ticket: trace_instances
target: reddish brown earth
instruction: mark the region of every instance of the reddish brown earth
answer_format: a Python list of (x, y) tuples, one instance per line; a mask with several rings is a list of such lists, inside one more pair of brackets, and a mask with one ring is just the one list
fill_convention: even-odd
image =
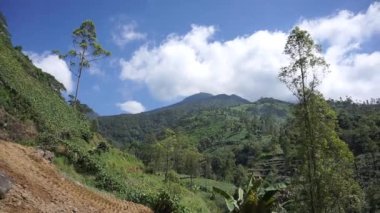
[(54, 165), (38, 155), (36, 149), (29, 147), (25, 147), (15, 143), (7, 142), (0, 140), (0, 170), (9, 176), (12, 180), (13, 186), (4, 199), (0, 201), (0, 212), (92, 212), (125, 212), (138, 213), (153, 212), (148, 208), (138, 204), (117, 199), (111, 195), (90, 189), (68, 179), (58, 172)]

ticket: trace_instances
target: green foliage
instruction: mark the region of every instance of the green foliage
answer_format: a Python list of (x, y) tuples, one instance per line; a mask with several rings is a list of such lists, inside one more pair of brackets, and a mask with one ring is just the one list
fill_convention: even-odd
[(359, 104), (354, 102), (349, 98), (345, 98), (347, 100), (329, 101), (333, 108), (338, 112), (337, 121), (339, 125), (339, 135), (341, 139), (345, 141), (356, 157), (355, 162), (356, 174), (361, 185), (366, 193), (367, 206), (365, 211), (374, 211), (379, 208), (380, 198), (379, 188), (380, 184), (380, 180), (378, 177), (380, 170), (379, 164), (380, 154), (380, 104), (379, 99), (372, 99)]
[(10, 35), (8, 31), (8, 27), (6, 19), (4, 15), (0, 12), (0, 35), (1, 37), (5, 37), (6, 38), (6, 42), (9, 43), (10, 43)]
[(328, 65), (325, 61), (323, 57), (319, 56), (321, 49), (312, 39), (310, 34), (306, 31), (302, 30), (298, 27), (295, 27), (291, 32), (287, 40), (284, 51), (285, 54), (290, 57), (291, 61), (289, 65), (281, 68), (281, 71), (279, 75), (279, 79), (284, 82), (297, 98), (303, 102), (307, 101), (308, 96), (313, 93), (313, 92), (320, 82), (320, 75), (327, 71)]
[(167, 212), (180, 213), (189, 212), (187, 209), (180, 205), (179, 204), (179, 197), (174, 195), (174, 196), (169, 194), (165, 191), (162, 191), (158, 196), (154, 206), (153, 205), (153, 210), (158, 213), (169, 213)]
[(230, 212), (253, 213), (270, 213), (275, 207), (277, 200), (276, 193), (285, 188), (285, 184), (281, 183), (269, 185), (265, 183), (262, 179), (256, 179), (252, 176), (249, 182), (245, 191), (241, 188), (238, 188), (235, 193), (235, 196), (231, 195), (227, 192), (217, 187), (213, 187), (214, 192), (219, 194), (224, 197), (227, 207)]
[[(199, 147), (203, 150), (213, 148), (219, 145), (215, 142), (222, 142), (226, 143), (232, 140), (244, 140), (248, 133), (256, 136), (256, 132), (262, 132), (262, 127), (265, 120), (272, 116), (271, 124), (275, 128), (274, 123), (280, 124), (286, 120), (291, 104), (279, 101), (275, 101), (270, 99), (260, 101), (253, 103), (240, 102), (236, 101), (233, 105), (228, 102), (224, 103), (222, 98), (219, 106), (209, 106), (205, 104), (212, 101), (209, 99), (205, 99), (200, 102), (192, 102), (184, 101), (172, 106), (149, 112), (131, 115), (105, 116), (99, 118), (100, 130), (107, 137), (120, 146), (126, 146), (135, 141), (145, 141), (148, 134), (157, 138), (164, 129), (168, 128), (172, 129), (176, 132), (181, 132), (189, 136), (191, 135), (195, 140), (209, 140), (208, 144), (204, 144), (204, 147)], [(216, 95), (212, 100), (217, 99)]]
[[(155, 173), (165, 170), (166, 157), (169, 153), (169, 169), (173, 169), (178, 173), (195, 176), (199, 175), (220, 180), (233, 181), (238, 184), (242, 181), (234, 174), (244, 172), (243, 170), (238, 171), (236, 165), (240, 164), (244, 167), (250, 166), (254, 162), (263, 154), (271, 154), (278, 149), (273, 149), (272, 141), (275, 141), (281, 126), (289, 115), (291, 104), (273, 99), (265, 98), (253, 103), (248, 103), (236, 97), (224, 96), (189, 97), (178, 104), (154, 111), (133, 115), (108, 116), (99, 118), (99, 130), (118, 146), (124, 147), (143, 161), (148, 172)], [(164, 133), (168, 127), (175, 132), (176, 140), (169, 142)], [(219, 102), (219, 106), (206, 103)]]
[(72, 111), (67, 105), (55, 88), (59, 83), (51, 76), (34, 67), (26, 56), (12, 47), (7, 37), (0, 36), (0, 43), (1, 47), (0, 54), (0, 88), (1, 100), (0, 102), (7, 112), (19, 118), (32, 120), (36, 125), (39, 131), (48, 133), (58, 138), (64, 139), (65, 133), (70, 133), (71, 137), (79, 137), (90, 134), (89, 126), (87, 121), (79, 118), (76, 112)]

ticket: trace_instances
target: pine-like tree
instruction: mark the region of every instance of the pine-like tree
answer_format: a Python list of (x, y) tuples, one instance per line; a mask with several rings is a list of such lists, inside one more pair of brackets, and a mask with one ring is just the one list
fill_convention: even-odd
[(64, 54), (59, 53), (59, 51), (52, 51), (60, 57), (60, 58), (65, 59), (70, 66), (70, 69), (77, 79), (75, 94), (73, 97), (73, 105), (75, 108), (77, 101), (80, 82), (81, 77), (84, 70), (90, 68), (91, 64), (95, 61), (112, 54), (108, 51), (103, 49), (97, 40), (96, 30), (95, 25), (91, 20), (86, 20), (81, 24), (79, 28), (75, 29), (72, 34), (73, 40), (73, 48), (68, 53)]

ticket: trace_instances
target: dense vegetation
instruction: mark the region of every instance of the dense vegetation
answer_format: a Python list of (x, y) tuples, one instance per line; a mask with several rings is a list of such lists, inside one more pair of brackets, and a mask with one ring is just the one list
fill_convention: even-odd
[[(126, 115), (99, 117), (99, 123), (101, 131), (119, 146), (143, 160), (146, 165), (146, 171), (153, 173), (165, 172), (166, 166), (166, 152), (158, 149), (166, 150), (165, 143), (167, 143), (164, 132), (170, 127), (177, 137), (176, 143), (171, 143), (174, 151), (169, 153), (169, 167), (179, 173), (191, 175), (191, 169), (186, 167), (186, 152), (195, 153), (199, 161), (196, 176), (211, 178), (223, 181), (232, 182), (236, 185), (244, 185), (251, 173), (268, 179), (285, 181), (289, 180), (294, 170), (294, 151), (293, 147), (294, 139), (294, 133), (292, 129), (294, 104), (267, 98), (263, 98), (253, 103), (236, 103), (232, 105), (213, 107), (207, 106), (207, 99), (196, 97), (203, 94), (199, 94), (191, 97), (181, 103), (158, 110), (134, 115)], [(379, 124), (380, 106), (377, 100), (367, 101), (363, 103), (355, 103), (349, 99), (343, 100), (329, 100), (328, 103), (337, 113), (336, 121), (338, 125), (336, 129), (340, 139), (347, 143), (350, 149), (354, 153), (356, 167), (355, 172), (358, 180), (366, 191), (367, 203), (374, 209), (379, 200), (377, 192), (379, 185), (378, 181), (379, 163), (378, 158), (379, 136)], [(185, 108), (188, 113), (178, 113)], [(214, 99), (221, 96), (207, 96)], [(362, 148), (371, 146), (375, 148)]]
[[(181, 174), (196, 175), (220, 180), (233, 182), (238, 185), (247, 178), (247, 168), (266, 160), (271, 156), (281, 156), (282, 152), (277, 141), (280, 128), (288, 117), (291, 104), (268, 98), (263, 98), (253, 104), (236, 96), (229, 96), (223, 95), (202, 97), (206, 94), (196, 94), (177, 104), (155, 111), (134, 115), (126, 115), (102, 117), (99, 118), (100, 131), (121, 147), (136, 155), (147, 165), (147, 169), (155, 170), (149, 172), (158, 172), (166, 169), (165, 155), (169, 153), (170, 168)], [(191, 159), (197, 163), (196, 169), (189, 169)], [(168, 130), (173, 132), (171, 138), (166, 135)], [(214, 106), (213, 102), (220, 102)]]

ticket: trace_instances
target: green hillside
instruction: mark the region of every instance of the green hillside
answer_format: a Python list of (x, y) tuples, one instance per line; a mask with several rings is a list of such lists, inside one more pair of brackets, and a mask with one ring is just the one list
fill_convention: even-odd
[[(202, 97), (206, 94), (202, 93), (190, 97), (174, 105), (151, 111), (132, 115), (128, 114), (122, 115), (99, 117), (100, 127), (100, 131), (107, 137), (111, 139), (120, 146), (136, 141), (143, 141), (147, 134), (153, 134), (157, 135), (166, 128), (170, 128), (188, 134), (195, 135), (195, 139), (200, 140), (205, 137), (214, 136), (220, 137), (223, 140), (235, 140), (233, 136), (238, 137), (244, 137), (256, 131), (270, 131), (271, 125), (279, 125), (285, 121), (289, 115), (290, 103), (279, 101), (274, 99), (264, 98), (254, 103), (248, 101), (235, 95), (232, 96), (222, 95)], [(224, 131), (221, 135), (216, 131)], [(235, 136), (238, 131), (241, 136)], [(241, 134), (245, 131), (246, 135)]]
[(72, 138), (86, 140), (90, 140), (91, 134), (88, 122), (82, 119), (68, 106), (60, 95), (60, 90), (64, 89), (63, 85), (58, 82), (50, 75), (33, 66), (30, 60), (23, 54), (19, 48), (15, 48), (10, 44), (9, 36), (6, 31), (6, 25), (2, 19), (0, 43), (1, 47), (0, 54), (0, 65), (1, 105), (4, 110), (19, 119), (32, 121), (36, 126), (39, 132), (49, 134), (59, 139)]
[[(165, 162), (158, 166), (157, 163), (165, 160), (151, 153), (161, 152), (159, 146), (168, 147), (173, 146), (175, 151), (182, 154), (173, 154), (169, 159), (175, 163), (170, 167), (179, 173), (205, 177), (233, 183), (237, 185), (243, 184), (254, 165), (261, 163), (265, 165), (260, 175), (267, 175), (271, 170), (271, 166), (265, 163), (269, 156), (277, 156), (283, 161), (282, 151), (278, 142), (278, 136), (282, 127), (290, 115), (292, 104), (270, 98), (263, 98), (253, 103), (235, 95), (218, 95), (214, 96), (204, 93), (200, 93), (189, 97), (176, 104), (152, 111), (133, 115), (126, 115), (99, 117), (99, 130), (116, 145), (125, 149), (139, 157), (145, 164), (148, 170), (155, 172), (162, 172)], [(185, 164), (187, 156), (194, 152), (199, 163), (198, 168), (191, 172)], [(172, 130), (175, 135), (171, 142), (167, 142), (168, 138), (166, 133), (167, 129)], [(281, 173), (285, 173), (285, 167), (280, 167)]]

